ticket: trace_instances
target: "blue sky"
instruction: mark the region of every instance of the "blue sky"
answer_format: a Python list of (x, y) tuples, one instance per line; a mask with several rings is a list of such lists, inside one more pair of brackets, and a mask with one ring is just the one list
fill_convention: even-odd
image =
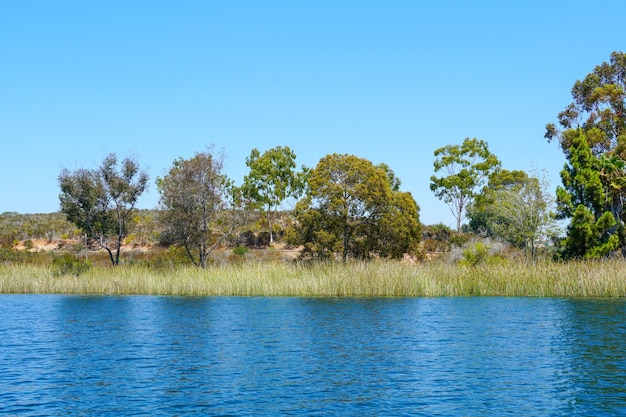
[(0, 177), (2, 181), (0, 212), (45, 213), (59, 211), (57, 176), (63, 168), (96, 168), (108, 153), (136, 157), (151, 176), (151, 187), (138, 203), (140, 208), (155, 208), (159, 197), (153, 180), (166, 174), (175, 158), (188, 158), (212, 145), (227, 152), (225, 173), (239, 184), (248, 170), (244, 161), (254, 147), (262, 151), (278, 146), (288, 146), (296, 152), (298, 164), (313, 167), (328, 153), (348, 153), (390, 166), (421, 207), (421, 222), (455, 224), (447, 206), (435, 198), (429, 188), (435, 149), (471, 137), (483, 138), (507, 169), (545, 169), (555, 188), (565, 160), (556, 143), (546, 143), (544, 129), (571, 100), (571, 85), (610, 57), (610, 52), (624, 50), (626, 35), (622, 22), (626, 9), (624, 1), (435, 1), (305, 1), (158, 1), (72, 1), (0, 0)]

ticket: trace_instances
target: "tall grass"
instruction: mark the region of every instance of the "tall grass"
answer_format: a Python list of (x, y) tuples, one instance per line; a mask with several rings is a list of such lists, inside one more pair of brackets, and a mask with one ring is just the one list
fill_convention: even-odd
[(146, 294), (204, 296), (245, 296), (396, 297), (477, 296), (594, 297), (626, 297), (626, 262), (617, 260), (562, 263), (532, 263), (514, 262), (495, 265), (471, 266), (454, 266), (441, 263), (407, 264), (395, 261), (379, 261), (368, 263), (325, 263), (306, 266), (285, 262), (259, 262), (220, 265), (203, 270), (193, 267), (181, 267), (160, 270), (142, 266), (96, 267), (78, 276), (53, 274), (49, 267), (41, 265), (0, 265), (0, 293), (118, 294)]

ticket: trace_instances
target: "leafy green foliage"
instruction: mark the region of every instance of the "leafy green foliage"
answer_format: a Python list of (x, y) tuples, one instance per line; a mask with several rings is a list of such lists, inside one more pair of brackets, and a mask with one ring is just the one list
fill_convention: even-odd
[(607, 198), (598, 167), (598, 158), (594, 156), (587, 142), (586, 135), (580, 130), (580, 135), (573, 139), (568, 155), (570, 160), (561, 173), (563, 187), (557, 187), (557, 207), (562, 218), (571, 218), (567, 236), (564, 242), (564, 256), (568, 258), (581, 257), (592, 258), (605, 256), (617, 249), (620, 243), (619, 238), (615, 231), (617, 223), (611, 211), (607, 209)]
[(387, 166), (375, 166), (370, 161), (351, 155), (331, 154), (321, 159), (315, 168), (310, 173), (308, 195), (296, 205), (296, 223), (293, 243), (304, 245), (304, 255), (322, 259), (326, 259), (338, 254), (345, 263), (348, 257), (359, 259), (367, 259), (374, 255), (397, 258), (416, 250), (421, 237), (421, 226), (419, 222), (419, 208), (410, 194), (399, 191), (399, 181)]
[(488, 149), (487, 142), (482, 140), (466, 138), (461, 145), (448, 145), (434, 151), (435, 158), (434, 167), (435, 174), (441, 171), (445, 175), (439, 176), (431, 176), (430, 188), (437, 198), (444, 201), (449, 207), (457, 222), (457, 231), (461, 230), (461, 223), (465, 216), (466, 208), (473, 200), (477, 192), (492, 172), (499, 168), (501, 162)]
[[(626, 242), (624, 238), (624, 200), (626, 196), (626, 53), (613, 51), (609, 61), (597, 66), (582, 80), (576, 81), (572, 89), (573, 102), (557, 115), (559, 127), (552, 123), (547, 124), (545, 136), (549, 141), (557, 139), (569, 163), (561, 174), (564, 186), (556, 192), (560, 216), (572, 219), (566, 242), (565, 256), (603, 256), (621, 247), (622, 253), (626, 252)], [(581, 203), (586, 209), (578, 208)], [(604, 213), (611, 213), (612, 219)]]
[(57, 276), (72, 275), (76, 277), (88, 271), (92, 267), (89, 261), (79, 259), (75, 256), (71, 254), (63, 254), (63, 255), (56, 257), (52, 260), (50, 268), (53, 276)]
[(304, 188), (307, 169), (303, 167), (302, 172), (296, 172), (295, 153), (288, 147), (279, 146), (271, 149), (261, 154), (256, 148), (252, 150), (250, 155), (246, 160), (246, 164), (250, 169), (249, 174), (244, 177), (244, 182), (241, 188), (244, 196), (267, 215), (269, 239), (270, 246), (274, 241), (273, 224), (278, 208), (289, 197), (299, 198)]
[(558, 234), (558, 230), (553, 209), (553, 200), (548, 191), (548, 182), (545, 178), (531, 177), (523, 171), (516, 171), (498, 170), (491, 175), (489, 183), (468, 209), (468, 214), (470, 218), (470, 226), (474, 231), (509, 243), (519, 248), (526, 249), (533, 259), (536, 253), (537, 242), (550, 236)]

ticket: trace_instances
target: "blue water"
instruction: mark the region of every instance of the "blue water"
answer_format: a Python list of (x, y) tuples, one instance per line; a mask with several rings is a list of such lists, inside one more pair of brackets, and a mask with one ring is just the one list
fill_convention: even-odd
[(300, 298), (194, 298), (139, 296), (0, 295), (0, 415), (35, 416), (157, 416), (210, 415), (403, 416), (602, 416), (626, 415), (626, 301), (616, 300), (590, 300), (523, 298), (318, 299)]

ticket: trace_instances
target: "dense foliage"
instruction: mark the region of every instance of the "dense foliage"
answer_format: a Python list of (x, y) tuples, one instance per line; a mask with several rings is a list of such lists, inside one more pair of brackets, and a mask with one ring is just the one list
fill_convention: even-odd
[(338, 255), (345, 264), (347, 258), (367, 259), (373, 256), (400, 258), (406, 253), (414, 253), (421, 238), (421, 226), (419, 222), (419, 208), (410, 194), (399, 190), (399, 181), (387, 165), (377, 166), (365, 159), (350, 155), (331, 154), (321, 159), (317, 165), (310, 173), (307, 196), (299, 202), (296, 208), (296, 225), (292, 236), (295, 243), (304, 246), (303, 255), (324, 259)]
[(626, 242), (624, 230), (624, 200), (626, 196), (626, 173), (625, 169), (626, 151), (626, 55), (621, 52), (613, 52), (609, 61), (597, 66), (581, 81), (576, 81), (572, 89), (573, 102), (558, 114), (559, 127), (552, 123), (547, 125), (545, 137), (549, 140), (557, 139), (567, 159), (567, 163), (561, 174), (563, 185), (557, 192), (559, 214), (570, 221), (563, 247), (563, 256), (568, 257), (602, 257), (621, 249), (622, 255), (626, 250)]

